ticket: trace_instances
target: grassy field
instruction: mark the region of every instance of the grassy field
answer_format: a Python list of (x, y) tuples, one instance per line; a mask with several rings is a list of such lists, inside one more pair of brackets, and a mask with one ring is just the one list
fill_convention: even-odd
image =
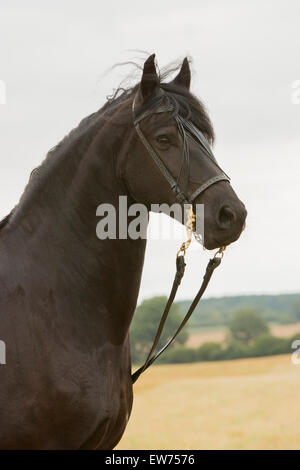
[(264, 357), (221, 362), (154, 366), (145, 372), (134, 387), (134, 403), (132, 415), (122, 440), (116, 449), (300, 449), (300, 402), (299, 398), (300, 380), (300, 365), (296, 366), (291, 363), (291, 355)]
[[(203, 343), (212, 341), (215, 342), (222, 342), (225, 338), (225, 337), (228, 332), (228, 328), (220, 326), (219, 327), (215, 327), (199, 328), (191, 331), (187, 342), (187, 346), (194, 347), (198, 347)], [(300, 332), (300, 323), (296, 323), (292, 324), (286, 324), (282, 325), (276, 324), (269, 324), (270, 330), (273, 335), (279, 337), (290, 337), (296, 333)]]

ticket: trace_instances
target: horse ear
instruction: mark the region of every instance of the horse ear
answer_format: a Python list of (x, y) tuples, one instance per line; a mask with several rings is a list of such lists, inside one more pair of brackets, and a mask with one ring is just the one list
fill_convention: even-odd
[(186, 57), (183, 61), (181, 68), (177, 76), (174, 78), (173, 83), (179, 86), (187, 88), (189, 91), (191, 79), (191, 73), (188, 60)]
[(155, 60), (155, 54), (152, 54), (144, 63), (143, 73), (140, 85), (140, 90), (142, 97), (144, 101), (148, 99), (152, 95), (159, 84), (159, 79), (156, 71)]

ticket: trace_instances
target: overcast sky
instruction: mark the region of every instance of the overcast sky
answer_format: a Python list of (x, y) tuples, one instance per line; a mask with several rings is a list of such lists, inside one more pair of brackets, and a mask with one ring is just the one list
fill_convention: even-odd
[[(217, 271), (206, 296), (214, 296), (245, 293), (300, 292), (300, 222), (299, 218), (300, 192), (300, 105), (292, 102), (293, 84), (300, 79), (300, 2), (296, 0), (237, 0), (153, 1), (147, 4), (140, 1), (124, 1), (105, 2), (90, 0), (28, 1), (0, 0), (0, 78), (7, 86), (7, 104), (0, 104), (0, 217), (6, 215), (17, 202), (27, 182), (31, 170), (41, 162), (47, 152), (84, 117), (99, 108), (129, 70), (115, 69), (105, 74), (113, 64), (136, 57), (136, 49), (156, 53), (159, 66), (186, 55), (193, 57), (193, 72), (192, 91), (203, 99), (207, 106), (217, 134), (215, 152), (220, 164), (232, 178), (232, 184), (248, 210), (247, 228), (238, 242), (228, 248), (221, 268)], [(169, 293), (174, 272), (174, 259), (180, 240), (148, 242), (140, 299), (152, 295)], [(186, 275), (179, 298), (188, 298), (195, 294), (200, 284), (209, 253), (193, 248), (189, 254)]]

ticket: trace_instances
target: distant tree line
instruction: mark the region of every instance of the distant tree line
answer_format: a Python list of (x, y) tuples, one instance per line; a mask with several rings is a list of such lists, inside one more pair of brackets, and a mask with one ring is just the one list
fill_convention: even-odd
[[(267, 322), (272, 323), (284, 324), (300, 322), (300, 294), (282, 294), (280, 295), (258, 295), (228, 296), (224, 297), (203, 299), (195, 311), (190, 322), (190, 328), (196, 327), (217, 326), (227, 326), (232, 319), (234, 312), (244, 309), (255, 309), (261, 317)], [(179, 309), (182, 313), (186, 311), (191, 301), (178, 301)]]
[[(202, 361), (211, 361), (283, 354), (292, 352), (291, 346), (293, 341), (300, 338), (300, 333), (288, 338), (283, 338), (272, 336), (267, 323), (255, 309), (246, 308), (235, 311), (228, 325), (228, 333), (225, 340), (221, 343), (215, 342), (207, 342), (196, 348), (185, 347), (188, 336), (188, 329), (183, 330), (174, 344), (158, 359), (157, 363), (182, 363)], [(143, 362), (152, 345), (160, 318), (167, 299), (163, 297), (154, 297), (143, 302), (137, 309), (131, 329), (131, 347), (133, 363), (138, 364)], [(159, 346), (163, 345), (173, 334), (183, 317), (178, 304), (174, 304)]]

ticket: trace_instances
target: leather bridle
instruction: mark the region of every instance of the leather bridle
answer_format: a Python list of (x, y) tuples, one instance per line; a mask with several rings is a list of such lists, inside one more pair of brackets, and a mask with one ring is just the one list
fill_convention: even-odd
[[(203, 280), (199, 290), (188, 311), (175, 333), (159, 351), (155, 353), (155, 350), (160, 338), (171, 307), (184, 274), (185, 268), (184, 254), (191, 241), (192, 232), (199, 242), (199, 239), (195, 233), (195, 216), (193, 210), (193, 204), (196, 198), (212, 185), (222, 181), (230, 181), (230, 179), (220, 167), (217, 162), (214, 156), (208, 141), (200, 130), (189, 120), (184, 118), (178, 114), (175, 118), (180, 133), (183, 141), (183, 154), (181, 167), (177, 179), (173, 177), (159, 156), (148, 141), (140, 128), (140, 122), (147, 117), (153, 114), (173, 111), (173, 107), (166, 105), (160, 106), (153, 110), (149, 109), (137, 115), (135, 110), (136, 96), (133, 101), (132, 108), (134, 126), (137, 133), (152, 159), (155, 163), (175, 194), (178, 202), (184, 204), (189, 204), (190, 207), (188, 220), (186, 226), (188, 234), (188, 240), (183, 243), (177, 255), (176, 262), (176, 272), (171, 292), (162, 315), (153, 344), (145, 362), (141, 367), (132, 374), (132, 383), (135, 383), (138, 378), (166, 349), (175, 339), (185, 325), (192, 314), (206, 289), (214, 270), (219, 266), (224, 254), (225, 247), (221, 247), (216, 253), (213, 258), (209, 260)], [(211, 178), (198, 187), (191, 195), (188, 195), (187, 189), (190, 171), (188, 137), (191, 137), (201, 148), (203, 152), (220, 170), (219, 174)], [(185, 182), (183, 190), (179, 187), (179, 180), (183, 169), (185, 169)]]
[[(179, 203), (185, 203), (192, 204), (196, 198), (212, 185), (220, 181), (230, 181), (230, 179), (220, 167), (217, 162), (207, 140), (201, 131), (190, 121), (178, 115), (175, 118), (179, 130), (183, 140), (183, 153), (181, 169), (176, 180), (171, 174), (159, 156), (148, 141), (140, 128), (140, 122), (147, 117), (153, 114), (172, 111), (174, 109), (169, 106), (161, 106), (154, 110), (146, 110), (137, 116), (135, 108), (136, 96), (132, 103), (133, 122), (137, 133), (149, 154), (174, 192)], [(192, 138), (200, 145), (203, 152), (220, 170), (220, 174), (211, 178), (201, 185), (189, 196), (187, 193), (187, 184), (189, 180), (189, 162), (190, 158), (189, 154), (188, 137)], [(183, 190), (179, 187), (179, 179), (184, 166), (186, 167), (185, 182), (185, 186)]]

